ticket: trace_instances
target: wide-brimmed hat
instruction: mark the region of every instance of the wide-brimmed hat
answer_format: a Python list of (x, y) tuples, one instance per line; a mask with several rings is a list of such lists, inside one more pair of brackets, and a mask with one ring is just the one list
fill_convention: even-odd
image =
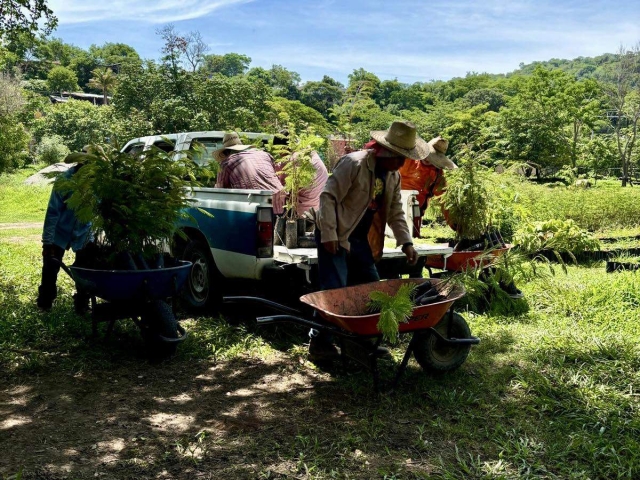
[(242, 151), (251, 148), (251, 145), (243, 145), (238, 134), (235, 132), (225, 133), (223, 140), (223, 147), (212, 152), (212, 154), (215, 159), (219, 161), (222, 159), (221, 155), (225, 150)]
[(423, 160), (438, 168), (451, 170), (457, 168), (456, 164), (448, 158), (445, 154), (448, 148), (448, 141), (439, 136), (434, 138), (427, 143), (428, 152)]
[(380, 131), (371, 131), (370, 135), (380, 145), (407, 158), (418, 160), (425, 158), (428, 153), (427, 143), (417, 135), (415, 125), (406, 121), (394, 121), (388, 130)]

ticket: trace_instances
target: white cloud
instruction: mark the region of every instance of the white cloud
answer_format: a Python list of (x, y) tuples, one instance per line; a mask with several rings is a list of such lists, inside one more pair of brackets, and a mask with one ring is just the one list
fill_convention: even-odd
[(158, 24), (194, 19), (205, 16), (214, 11), (231, 5), (249, 3), (254, 0), (139, 0), (134, 2), (130, 0), (116, 0), (108, 2), (88, 2), (80, 0), (50, 0), (49, 5), (59, 20), (60, 25), (110, 21), (131, 21)]

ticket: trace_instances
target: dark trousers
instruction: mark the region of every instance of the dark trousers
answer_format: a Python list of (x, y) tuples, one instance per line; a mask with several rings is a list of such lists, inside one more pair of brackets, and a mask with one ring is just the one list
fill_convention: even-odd
[(57, 296), (57, 279), (60, 268), (60, 262), (62, 261), (65, 251), (64, 249), (56, 245), (43, 245), (43, 263), (41, 281), (39, 288), (39, 294), (37, 302), (40, 307), (49, 307), (53, 301)]
[[(340, 246), (335, 256), (326, 251), (320, 242), (320, 233), (316, 230), (315, 235), (318, 252), (318, 264), (319, 286), (320, 290), (326, 290), (372, 282), (379, 281), (380, 277), (376, 268), (371, 249), (367, 239), (349, 238), (350, 252)], [(320, 341), (330, 342), (332, 339), (330, 335), (311, 328), (309, 336)]]
[[(65, 250), (56, 245), (43, 245), (43, 263), (41, 281), (37, 302), (38, 306), (45, 308), (50, 308), (53, 301), (57, 296), (57, 279), (60, 269), (60, 263), (63, 259)], [(84, 248), (76, 252), (76, 259), (73, 265), (80, 267), (89, 267), (95, 255), (95, 244), (89, 242)], [(75, 302), (79, 304), (86, 303), (88, 296), (86, 293), (78, 291), (74, 298)]]

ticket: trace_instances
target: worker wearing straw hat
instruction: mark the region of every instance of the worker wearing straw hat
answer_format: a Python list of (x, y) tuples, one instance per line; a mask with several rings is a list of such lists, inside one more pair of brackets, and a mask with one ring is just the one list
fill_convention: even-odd
[[(418, 259), (401, 205), (399, 168), (404, 164), (406, 158), (418, 160), (428, 155), (428, 145), (417, 134), (414, 124), (404, 121), (395, 121), (388, 130), (371, 132), (371, 140), (363, 150), (347, 154), (337, 162), (320, 197), (320, 205), (316, 217), (316, 242), (318, 246), (318, 261), (319, 287), (323, 290), (380, 280), (375, 264), (381, 257), (384, 244), (384, 227), (388, 224), (411, 265), (416, 264)], [(309, 351), (311, 357), (318, 360), (336, 357), (339, 352), (328, 336), (312, 329)]]
[(414, 230), (413, 235), (416, 239), (420, 237), (420, 228), (423, 215), (429, 204), (429, 200), (444, 193), (445, 182), (443, 174), (443, 170), (451, 170), (458, 167), (445, 155), (448, 147), (448, 141), (439, 136), (434, 138), (427, 143), (428, 153), (425, 158), (418, 160), (408, 159), (405, 163), (399, 170), (401, 178), (401, 186), (402, 190), (415, 190), (419, 192), (416, 198), (420, 207), (420, 216), (414, 218)]

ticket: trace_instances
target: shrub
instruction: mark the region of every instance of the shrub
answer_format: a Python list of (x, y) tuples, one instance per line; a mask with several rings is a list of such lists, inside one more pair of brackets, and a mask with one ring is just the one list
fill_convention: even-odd
[(587, 251), (600, 249), (600, 242), (587, 231), (582, 229), (572, 220), (549, 220), (542, 222), (528, 223), (519, 229), (515, 236), (515, 241), (522, 250), (527, 253), (534, 253), (544, 251), (549, 251), (566, 252), (574, 254)]
[(29, 156), (28, 148), (30, 137), (22, 123), (16, 122), (14, 118), (9, 116), (5, 117), (0, 117), (0, 144), (2, 147), (0, 150), (0, 173), (22, 167), (27, 163)]
[(57, 135), (43, 137), (35, 150), (35, 158), (37, 162), (46, 164), (47, 165), (51, 165), (63, 161), (64, 159), (70, 152), (69, 148), (64, 143), (62, 137)]

